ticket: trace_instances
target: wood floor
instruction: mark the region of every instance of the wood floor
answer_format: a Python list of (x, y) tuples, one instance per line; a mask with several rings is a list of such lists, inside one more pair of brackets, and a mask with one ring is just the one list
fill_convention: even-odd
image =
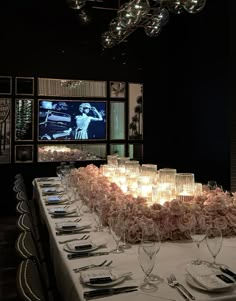
[(1, 217), (0, 215), (0, 301), (18, 301), (19, 299), (17, 295), (16, 282), (16, 276), (17, 268), (19, 261), (16, 255), (15, 248), (15, 242), (18, 234), (16, 226), (16, 216), (7, 216)]

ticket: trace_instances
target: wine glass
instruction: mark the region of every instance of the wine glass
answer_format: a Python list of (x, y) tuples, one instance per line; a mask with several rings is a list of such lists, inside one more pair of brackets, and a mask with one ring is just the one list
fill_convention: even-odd
[(214, 180), (209, 180), (207, 184), (208, 188), (211, 190), (215, 190), (217, 187), (217, 182)]
[(109, 230), (116, 244), (116, 248), (110, 252), (117, 254), (123, 253), (124, 251), (123, 249), (119, 247), (119, 244), (121, 240), (122, 234), (122, 230), (123, 224), (122, 226), (123, 220), (116, 216), (114, 217), (110, 217), (109, 222)]
[[(200, 228), (197, 224), (192, 224), (191, 227), (190, 231), (190, 235), (192, 240), (196, 245), (199, 251), (201, 242), (205, 239), (206, 235), (206, 233), (205, 229)], [(196, 265), (199, 265), (203, 262), (198, 258), (192, 261), (192, 263)]]
[[(157, 255), (159, 251), (161, 246), (161, 236), (157, 225), (154, 224), (153, 227), (153, 231), (154, 233), (153, 238), (156, 243), (156, 253)], [(153, 273), (152, 272), (149, 276), (150, 281), (154, 282), (158, 282), (160, 283), (164, 281), (165, 280), (158, 275)]]
[(56, 174), (58, 177), (60, 181), (62, 177), (62, 172), (61, 171), (62, 167), (61, 166), (57, 166), (56, 169)]
[(208, 249), (210, 252), (213, 258), (213, 262), (209, 265), (213, 266), (217, 266), (216, 262), (216, 258), (222, 247), (223, 240), (222, 233), (221, 229), (217, 226), (213, 225), (209, 227), (206, 232), (206, 241)]
[(145, 275), (144, 281), (141, 285), (140, 288), (144, 291), (148, 292), (157, 290), (157, 287), (155, 283), (150, 281), (150, 275), (153, 270), (155, 263), (157, 251), (159, 248), (157, 241), (154, 239), (155, 231), (153, 225), (148, 225), (146, 224), (142, 226), (142, 236), (140, 244), (138, 248), (138, 257), (140, 266), (143, 271)]
[(103, 228), (101, 220), (102, 209), (100, 203), (97, 207), (95, 203), (94, 203), (92, 207), (92, 213), (94, 220), (96, 224), (95, 230), (93, 231), (98, 232), (102, 232), (103, 230)]

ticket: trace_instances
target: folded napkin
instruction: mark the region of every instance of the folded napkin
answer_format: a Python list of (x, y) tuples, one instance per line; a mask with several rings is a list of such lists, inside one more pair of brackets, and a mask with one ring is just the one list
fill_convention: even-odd
[(88, 250), (93, 248), (94, 246), (93, 242), (90, 240), (83, 240), (79, 241), (66, 243), (67, 248), (72, 251), (81, 251), (85, 250), (88, 251)]
[(67, 200), (65, 197), (57, 196), (49, 196), (45, 199), (45, 203), (49, 205), (50, 204), (54, 204), (64, 202), (68, 201)]
[(87, 252), (96, 250), (99, 248), (106, 247), (107, 241), (103, 239), (97, 239), (92, 241), (90, 240), (85, 240), (69, 242), (65, 244), (66, 249), (65, 250), (72, 252)]
[(55, 208), (51, 208), (48, 210), (49, 214), (54, 215), (61, 215), (59, 216), (69, 215), (75, 213), (76, 213), (76, 208), (71, 208), (57, 207), (53, 207)]
[(60, 189), (61, 188), (48, 187), (47, 188), (43, 188), (42, 190), (42, 194), (45, 195), (49, 195), (60, 194), (64, 193), (64, 190)]
[(186, 268), (187, 273), (190, 274), (190, 275), (195, 282), (204, 288), (208, 290), (220, 290), (232, 287), (232, 285), (235, 285), (236, 283), (227, 283), (220, 278), (218, 277), (222, 274), (220, 270), (213, 268), (210, 267), (205, 264), (195, 265), (197, 264), (188, 264)]
[(80, 223), (76, 222), (63, 222), (59, 223), (56, 223), (56, 230), (59, 231), (65, 232), (66, 231), (80, 231), (87, 228), (90, 228), (91, 224), (90, 223), (78, 222)]
[(87, 284), (96, 284), (109, 283), (113, 281), (114, 281), (120, 277), (120, 274), (109, 269), (90, 269), (92, 270), (82, 271), (80, 274), (80, 278), (82, 283)]

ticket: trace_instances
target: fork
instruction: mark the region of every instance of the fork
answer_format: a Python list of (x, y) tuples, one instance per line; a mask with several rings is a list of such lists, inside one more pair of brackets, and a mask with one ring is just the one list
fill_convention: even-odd
[(190, 300), (180, 288), (180, 287), (175, 284), (174, 283), (170, 277), (167, 277), (168, 285), (173, 288), (177, 289), (178, 291), (185, 300), (188, 301)]
[(87, 234), (84, 235), (80, 238), (75, 238), (67, 240), (61, 241), (59, 241), (59, 244), (62, 244), (74, 241), (81, 240), (86, 240), (91, 236), (89, 235), (85, 235)]
[(98, 264), (92, 264), (78, 268), (73, 269), (74, 272), (77, 273), (81, 271), (86, 270), (91, 268), (104, 266), (107, 267), (111, 265), (113, 261), (112, 260), (108, 262), (106, 261), (108, 260), (104, 260), (102, 263)]
[(184, 292), (184, 293), (188, 295), (188, 296), (191, 300), (195, 300), (195, 298), (182, 284), (178, 282), (174, 274), (171, 274), (170, 277), (172, 281), (175, 285), (180, 287)]

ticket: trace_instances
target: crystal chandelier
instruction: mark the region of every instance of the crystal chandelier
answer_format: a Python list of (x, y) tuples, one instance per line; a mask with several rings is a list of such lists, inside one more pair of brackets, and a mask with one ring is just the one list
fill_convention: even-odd
[(179, 14), (186, 12), (193, 14), (200, 12), (204, 8), (206, 4), (206, 0), (132, 0), (120, 6), (117, 11), (117, 16), (111, 20), (108, 30), (102, 34), (101, 41), (104, 48), (111, 48), (116, 45), (123, 41), (132, 33), (138, 28), (142, 27), (147, 36), (154, 37), (158, 36), (164, 26), (168, 23), (171, 13), (175, 14)]

